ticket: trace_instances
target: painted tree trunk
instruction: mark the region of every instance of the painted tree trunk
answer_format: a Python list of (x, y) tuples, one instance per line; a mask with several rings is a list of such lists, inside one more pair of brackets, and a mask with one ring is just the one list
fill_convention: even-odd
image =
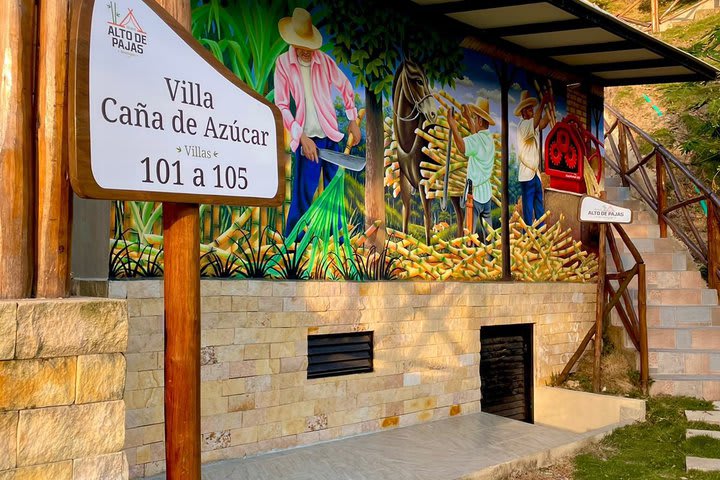
[(384, 139), (382, 105), (382, 97), (374, 94), (371, 90), (366, 90), (366, 158), (365, 181), (365, 226), (366, 230), (379, 220), (380, 224), (376, 234), (370, 237), (367, 241), (372, 245), (379, 251), (385, 248), (386, 230), (384, 191)]
[(2, 0), (0, 4), (0, 50), (3, 54), (2, 77), (0, 81), (0, 138), (2, 143), (0, 150), (0, 229), (0, 298), (25, 298), (31, 295), (34, 260), (33, 223), (33, 143), (32, 126), (33, 112), (32, 103), (33, 79), (34, 2), (30, 0)]
[(67, 116), (67, 54), (69, 34), (70, 14), (69, 0), (44, 0), (39, 7), (39, 47), (42, 54), (38, 58), (37, 117), (38, 121), (37, 144), (37, 255), (36, 296), (53, 298), (68, 296), (69, 290), (71, 191), (68, 179)]

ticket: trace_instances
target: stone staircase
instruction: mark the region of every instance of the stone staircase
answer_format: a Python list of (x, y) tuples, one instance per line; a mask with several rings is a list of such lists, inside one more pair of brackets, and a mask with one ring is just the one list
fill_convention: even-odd
[[(631, 198), (629, 188), (621, 186), (619, 177), (606, 178), (607, 200), (613, 203), (633, 209), (633, 224), (623, 226), (642, 256), (646, 265), (647, 289), (647, 314), (650, 376), (654, 382), (651, 387), (651, 394), (687, 395), (712, 400), (720, 400), (720, 309), (717, 292), (708, 288), (685, 245), (672, 237), (670, 229), (667, 238), (661, 238), (656, 216), (642, 201)], [(625, 269), (634, 264), (632, 256), (614, 231)], [(634, 302), (637, 297), (637, 283), (634, 279), (628, 290)], [(617, 313), (613, 311), (611, 323), (617, 326), (622, 325)], [(608, 272), (616, 271), (612, 257), (608, 255)], [(626, 346), (634, 349), (626, 336)]]
[[(715, 401), (714, 404), (714, 410), (710, 411), (695, 411), (685, 410), (686, 419), (690, 422), (701, 422), (701, 424), (707, 424), (715, 426), (720, 425), (720, 402)], [(709, 458), (690, 456), (686, 456), (686, 471), (720, 472), (720, 459), (714, 458)], [(696, 437), (709, 437), (709, 439), (720, 440), (720, 431), (703, 429), (686, 429), (686, 439), (690, 439)]]

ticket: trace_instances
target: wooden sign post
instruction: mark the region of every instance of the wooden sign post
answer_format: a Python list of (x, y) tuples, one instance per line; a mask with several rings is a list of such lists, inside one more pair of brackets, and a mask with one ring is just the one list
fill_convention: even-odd
[(181, 480), (200, 480), (200, 358), (199, 203), (265, 206), (279, 206), (283, 200), (284, 151), (281, 114), (274, 105), (241, 82), (192, 37), (187, 29), (189, 22), (189, 2), (163, 0), (178, 20), (152, 0), (75, 0), (71, 41), (70, 70), (70, 178), (75, 193), (88, 198), (163, 201), (165, 300), (165, 423), (167, 478)]

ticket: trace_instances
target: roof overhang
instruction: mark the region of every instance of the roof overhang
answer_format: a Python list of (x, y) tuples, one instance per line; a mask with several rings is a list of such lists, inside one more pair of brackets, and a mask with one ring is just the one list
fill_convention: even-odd
[(717, 80), (720, 76), (719, 70), (687, 53), (634, 28), (584, 0), (412, 0), (422, 15), (437, 19), (441, 14), (464, 29), (469, 35), (527, 57), (538, 63), (588, 78), (596, 85), (607, 86)]

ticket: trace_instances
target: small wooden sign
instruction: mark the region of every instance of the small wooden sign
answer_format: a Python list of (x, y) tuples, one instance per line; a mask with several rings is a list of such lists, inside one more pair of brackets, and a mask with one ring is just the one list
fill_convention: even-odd
[(73, 189), (81, 196), (92, 198), (272, 206), (281, 204), (284, 196), (284, 141), (281, 114), (273, 104), (240, 81), (155, 2), (142, 0), (117, 0), (111, 1), (79, 0), (72, 30), (70, 61), (70, 172)]
[(628, 224), (632, 222), (632, 210), (609, 203), (597, 198), (589, 196), (583, 196), (580, 203), (579, 212), (579, 218), (581, 222), (600, 223), (609, 223)]

